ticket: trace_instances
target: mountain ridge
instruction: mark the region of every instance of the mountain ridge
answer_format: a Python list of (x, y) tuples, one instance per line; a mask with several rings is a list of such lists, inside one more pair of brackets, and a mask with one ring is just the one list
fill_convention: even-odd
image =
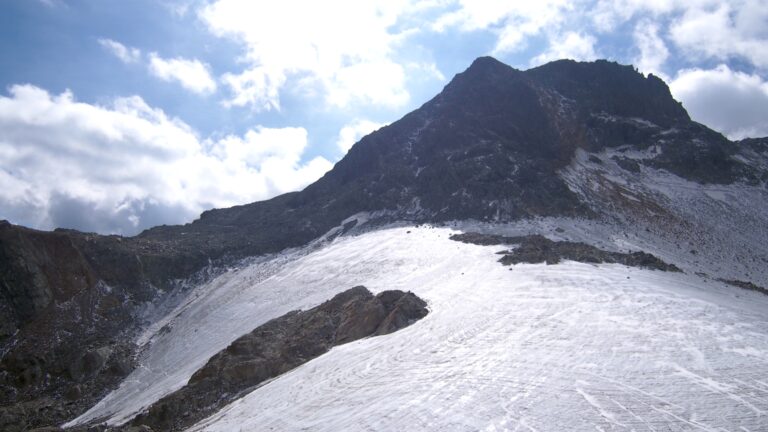
[[(92, 374), (71, 373), (70, 366), (108, 346), (115, 352), (136, 349), (122, 342), (184, 296), (189, 277), (204, 279), (239, 259), (300, 247), (331, 232), (337, 235), (369, 225), (400, 221), (418, 224), (470, 219), (488, 222), (507, 222), (543, 217), (616, 218), (622, 209), (630, 214), (640, 205), (623, 197), (619, 184), (610, 193), (576, 188), (564, 174), (583, 154), (615, 153), (612, 157), (626, 172), (663, 169), (686, 181), (702, 185), (739, 183), (764, 188), (768, 178), (766, 138), (734, 142), (692, 120), (659, 77), (642, 75), (633, 68), (602, 60), (584, 63), (564, 59), (521, 72), (490, 57), (480, 57), (448, 83), (442, 92), (399, 120), (362, 138), (334, 168), (304, 190), (249, 204), (207, 211), (191, 224), (154, 227), (132, 237), (106, 236), (67, 230), (44, 232), (0, 222), (0, 315), (5, 323), (0, 336), (5, 374), (0, 381), (0, 405), (34, 400), (43, 394), (63, 395), (74, 379), (85, 396), (61, 409), (58, 420), (70, 418), (94, 402), (123, 376), (125, 369), (112, 370), (109, 355)], [(664, 206), (649, 199), (641, 204), (663, 215)], [(598, 174), (603, 159), (596, 157), (590, 172)]]

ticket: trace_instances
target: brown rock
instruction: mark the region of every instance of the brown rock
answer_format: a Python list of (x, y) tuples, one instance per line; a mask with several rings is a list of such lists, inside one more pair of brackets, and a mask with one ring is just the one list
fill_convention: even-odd
[(384, 320), (379, 325), (375, 333), (377, 335), (382, 335), (391, 333), (408, 326), (427, 315), (426, 302), (410, 292), (404, 294), (397, 300)]
[(243, 393), (265, 381), (288, 371), (328, 351), (334, 346), (374, 335), (390, 333), (411, 324), (427, 314), (426, 303), (413, 294), (399, 291), (385, 291), (374, 297), (365, 287), (359, 286), (336, 295), (330, 300), (308, 311), (292, 312), (261, 325), (248, 334), (237, 339), (225, 349), (212, 357), (205, 366), (193, 374), (186, 386), (155, 403), (145, 412), (130, 422), (134, 426), (146, 425), (158, 430), (182, 430), (214, 412)]
[(379, 299), (374, 297), (365, 300), (361, 299), (354, 299), (344, 305), (343, 317), (336, 333), (336, 344), (341, 344), (356, 340), (368, 336), (374, 332), (386, 316), (386, 311), (382, 303)]

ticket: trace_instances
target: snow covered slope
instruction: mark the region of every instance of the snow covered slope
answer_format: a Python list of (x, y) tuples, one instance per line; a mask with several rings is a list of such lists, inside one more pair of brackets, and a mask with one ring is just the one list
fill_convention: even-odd
[[(248, 330), (289, 310), (310, 307), (340, 291), (362, 283), (374, 292), (390, 289), (410, 290), (429, 302), (430, 314), (418, 323), (396, 333), (346, 344), (268, 383), (191, 429), (196, 430), (553, 430), (768, 430), (768, 296), (735, 288), (692, 274), (665, 273), (613, 265), (592, 265), (570, 262), (553, 266), (522, 264), (507, 268), (497, 263), (499, 247), (474, 246), (449, 240), (452, 228), (398, 227), (340, 239), (323, 248), (308, 252), (296, 251), (231, 271), (198, 290), (196, 297), (179, 309), (145, 349), (142, 366), (116, 391), (74, 423), (105, 417), (119, 424), (165, 394), (179, 388), (208, 357)], [(567, 232), (587, 229), (558, 220)], [(611, 242), (612, 236), (606, 232), (600, 242)]]

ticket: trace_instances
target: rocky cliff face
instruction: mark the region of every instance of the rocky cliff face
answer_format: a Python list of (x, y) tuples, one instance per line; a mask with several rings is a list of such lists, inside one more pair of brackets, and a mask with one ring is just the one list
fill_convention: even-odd
[[(641, 75), (631, 67), (604, 61), (586, 63), (559, 61), (526, 71), (516, 70), (486, 56), (455, 77), (442, 92), (409, 115), (361, 139), (333, 169), (305, 190), (242, 206), (208, 211), (190, 225), (157, 227), (131, 238), (87, 234), (66, 230), (40, 232), (0, 222), (0, 350), (2, 354), (0, 378), (0, 405), (45, 411), (49, 422), (59, 422), (81, 412), (132, 369), (132, 337), (152, 316), (146, 312), (166, 300), (172, 305), (174, 292), (184, 289), (177, 281), (192, 277), (208, 267), (246, 257), (303, 245), (335, 228), (357, 213), (370, 212), (369, 222), (398, 220), (433, 222), (467, 219), (507, 221), (540, 216), (611, 217), (619, 206), (633, 213), (639, 205), (654, 209), (654, 217), (665, 214), (665, 208), (642, 198), (627, 199), (618, 185), (579, 188), (562, 175), (579, 154), (621, 150), (611, 159), (628, 172), (640, 172), (646, 168), (663, 169), (683, 179), (702, 184), (742, 183), (765, 188), (768, 172), (765, 138), (735, 143), (691, 119), (658, 77)], [(350, 220), (342, 230), (353, 229), (357, 221)], [(76, 387), (68, 402), (64, 393)]]
[[(155, 293), (133, 268), (131, 259), (108, 245), (119, 240), (114, 237), (97, 237), (62, 231), (49, 233), (0, 224), (0, 311), (3, 315), (0, 338), (3, 347), (0, 362), (0, 429), (11, 430), (16, 427), (39, 426), (34, 420), (43, 417), (45, 424), (66, 420), (94, 403), (132, 370), (134, 347), (130, 339), (118, 337), (139, 326), (134, 307), (155, 297)], [(96, 254), (88, 243), (99, 241), (104, 253)], [(18, 424), (18, 418), (29, 419), (32, 423)]]

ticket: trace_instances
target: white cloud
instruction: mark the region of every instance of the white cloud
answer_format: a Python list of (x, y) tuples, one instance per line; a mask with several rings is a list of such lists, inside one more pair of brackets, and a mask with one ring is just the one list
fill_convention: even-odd
[(768, 6), (767, 0), (732, 0), (725, 2), (717, 0), (599, 0), (592, 9), (592, 20), (598, 30), (606, 33), (614, 31), (616, 27), (635, 18), (663, 23), (671, 21), (668, 27), (668, 34), (682, 54), (693, 60), (710, 59), (725, 61), (734, 58), (744, 59), (761, 68), (768, 67)]
[(590, 61), (599, 57), (594, 47), (596, 39), (591, 35), (574, 32), (569, 32), (550, 41), (550, 45), (545, 52), (533, 58), (531, 62), (532, 65), (539, 65), (551, 61), (561, 59), (570, 59), (582, 61)]
[(353, 121), (352, 123), (346, 125), (340, 130), (337, 142), (337, 146), (342, 152), (346, 154), (352, 146), (364, 136), (384, 126), (384, 124), (378, 123), (362, 119)]
[(208, 94), (216, 91), (217, 86), (209, 71), (209, 66), (196, 59), (190, 60), (182, 58), (164, 59), (160, 57), (155, 53), (150, 54), (149, 70), (155, 76), (165, 81), (177, 81), (185, 88), (195, 93), (202, 94)]
[(215, 35), (234, 39), (242, 43), (246, 50), (243, 60), (247, 66), (242, 72), (226, 74), (223, 80), (232, 92), (228, 105), (251, 106), (256, 109), (276, 109), (280, 107), (280, 92), (292, 78), (296, 80), (295, 91), (320, 94), (330, 106), (345, 107), (355, 103), (373, 104), (389, 107), (400, 107), (409, 101), (409, 94), (405, 87), (405, 75), (403, 66), (393, 59), (394, 48), (409, 31), (393, 29), (399, 18), (412, 6), (410, 0), (380, 0), (361, 2), (334, 1), (312, 2), (289, 0), (269, 4), (244, 0), (217, 0), (200, 10), (199, 15)]
[(664, 41), (659, 35), (659, 29), (657, 25), (649, 20), (642, 20), (635, 26), (634, 35), (634, 40), (640, 54), (634, 60), (635, 65), (642, 73), (652, 73), (666, 80), (667, 76), (664, 73), (662, 68), (669, 56), (669, 51)]
[(727, 60), (733, 58), (742, 58), (761, 68), (768, 68), (768, 9), (768, 5), (765, 0), (746, 0), (734, 4), (724, 3), (715, 8), (700, 9), (696, 8), (689, 9), (671, 25), (670, 33), (673, 40), (688, 56)]
[(735, 139), (768, 136), (768, 82), (759, 76), (735, 71), (723, 64), (714, 69), (692, 69), (680, 71), (676, 77), (670, 84), (671, 91), (678, 100), (682, 101), (692, 118)]
[(98, 39), (99, 44), (110, 52), (124, 63), (133, 63), (138, 62), (141, 58), (141, 52), (138, 48), (128, 47), (118, 42), (110, 39)]
[(198, 0), (161, 0), (161, 4), (174, 16), (177, 18), (184, 18), (192, 9), (195, 4), (200, 2)]
[(286, 72), (279, 68), (272, 68), (265, 66), (247, 70), (239, 74), (226, 73), (222, 77), (222, 81), (229, 86), (233, 95), (231, 99), (225, 101), (224, 105), (228, 107), (235, 106), (243, 106), (250, 105), (257, 110), (280, 110), (280, 104), (279, 91), (287, 81)]
[(649, 15), (654, 18), (671, 13), (682, 8), (691, 7), (698, 7), (708, 2), (711, 3), (711, 0), (599, 0), (590, 9), (590, 13), (591, 19), (597, 30), (604, 32), (613, 32), (618, 25), (628, 21), (638, 15)]
[(431, 62), (425, 62), (421, 63), (409, 63), (407, 66), (410, 72), (408, 73), (419, 74), (423, 76), (429, 77), (438, 81), (446, 81), (446, 77), (437, 67), (435, 63)]
[(443, 31), (449, 28), (456, 27), (463, 31), (471, 31), (491, 29), (498, 34), (497, 41), (493, 51), (496, 54), (518, 50), (526, 46), (526, 39), (558, 26), (564, 21), (566, 13), (574, 8), (574, 2), (562, 0), (521, 1), (469, 0), (458, 0), (456, 9), (439, 17), (433, 25), (434, 30)]
[(83, 229), (131, 234), (147, 227), (163, 223), (179, 223), (188, 221), (205, 209), (251, 202), (301, 188), (318, 178), (331, 167), (331, 163), (321, 156), (302, 163), (302, 157), (307, 145), (307, 132), (302, 128), (271, 128), (256, 127), (241, 136), (229, 136), (216, 140), (203, 140), (186, 124), (147, 104), (137, 96), (115, 100), (110, 106), (98, 106), (77, 102), (69, 91), (55, 97), (40, 88), (28, 85), (10, 87), (8, 97), (0, 96), (0, 210), (0, 218), (8, 218), (15, 222), (45, 229), (63, 225)]
[[(563, 35), (572, 35), (564, 41), (577, 43), (574, 36), (588, 32), (610, 40), (621, 25), (628, 23), (635, 25), (634, 40), (642, 55), (632, 60), (641, 62), (644, 70), (658, 73), (669, 54), (668, 45), (663, 41), (666, 36), (687, 57), (694, 60), (713, 59), (724, 61), (735, 58), (744, 59), (761, 68), (768, 68), (768, 1), (764, 0), (655, 0), (574, 0), (546, 0), (533, 2), (493, 0), (451, 0), (439, 3), (446, 11), (432, 23), (431, 28), (439, 32), (455, 28), (461, 31), (487, 31), (497, 35), (493, 54), (505, 54), (527, 48), (531, 38), (543, 36), (553, 45), (563, 45)], [(543, 58), (552, 59), (550, 54), (531, 63), (538, 64)], [(582, 57), (589, 57), (589, 50), (580, 52)]]
[[(217, 88), (216, 82), (211, 75), (208, 65), (196, 59), (191, 60), (182, 58), (165, 59), (160, 57), (157, 53), (149, 53), (148, 69), (151, 74), (165, 81), (176, 81), (185, 88), (195, 93), (202, 94), (209, 94), (215, 92)], [(117, 41), (102, 38), (98, 40), (99, 44), (119, 59), (124, 63), (135, 63), (141, 60), (142, 52), (138, 48), (128, 47)]]
[(408, 102), (410, 96), (405, 87), (405, 74), (403, 66), (388, 60), (383, 59), (375, 61), (369, 61), (357, 63), (340, 69), (334, 74), (334, 78), (325, 82), (326, 92), (326, 99), (329, 104), (336, 107), (345, 107), (354, 101), (359, 101), (365, 104), (374, 104), (395, 107), (402, 106)]

